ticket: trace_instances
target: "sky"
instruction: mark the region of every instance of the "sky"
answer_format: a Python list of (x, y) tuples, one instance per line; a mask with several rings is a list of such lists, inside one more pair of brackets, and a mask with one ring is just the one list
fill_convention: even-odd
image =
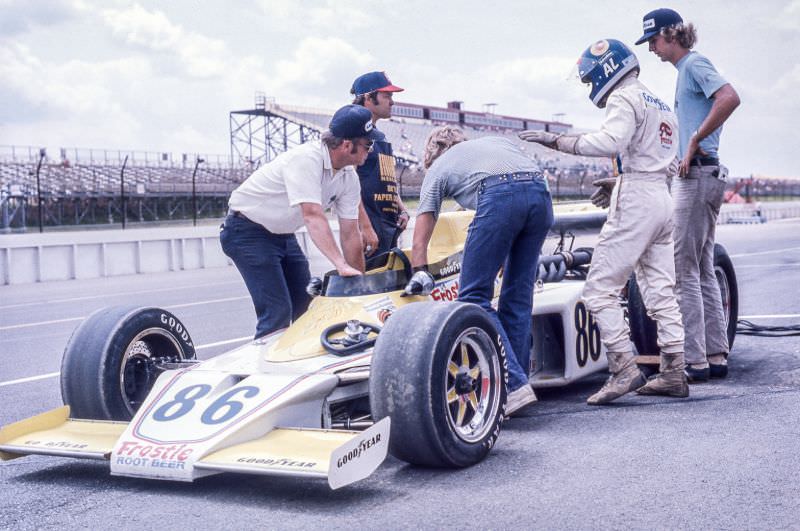
[(579, 55), (595, 40), (616, 38), (632, 46), (641, 63), (641, 80), (665, 102), (673, 103), (676, 69), (634, 43), (642, 32), (642, 15), (657, 7), (671, 7), (699, 29), (696, 50), (707, 56), (740, 95), (742, 104), (724, 126), (719, 154), (733, 175), (800, 176), (800, 142), (796, 124), (800, 116), (800, 0), (657, 1), (485, 0), (314, 0), (201, 1), (197, 0), (0, 0), (0, 145), (47, 146), (49, 154), (61, 147), (184, 153), (226, 154), (230, 151), (229, 111), (254, 108), (254, 93), (262, 92), (279, 104), (334, 109), (350, 102), (349, 88), (357, 75), (374, 70), (385, 70), (394, 84), (405, 88), (396, 101), (441, 106), (452, 100), (464, 101), (464, 109), (480, 111), (490, 102), (498, 114), (550, 120), (555, 117), (587, 131), (600, 126), (605, 112), (591, 104), (586, 87), (568, 77)]

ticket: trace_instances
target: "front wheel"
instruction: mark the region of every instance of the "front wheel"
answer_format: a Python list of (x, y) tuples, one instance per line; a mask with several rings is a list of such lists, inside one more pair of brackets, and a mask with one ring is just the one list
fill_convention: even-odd
[(474, 304), (456, 302), (452, 303), (418, 303), (404, 306), (389, 317), (375, 344), (370, 377), (370, 402), (374, 421), (391, 416), (390, 452), (396, 457), (413, 464), (440, 467), (466, 467), (481, 461), (492, 448), (499, 434), (506, 397), (507, 366), (504, 352), (499, 346), (497, 332), (486, 312)]
[(100, 309), (94, 312), (76, 328), (64, 351), (61, 369), (61, 388), (63, 402), (70, 406), (72, 418), (129, 421), (146, 398), (161, 371), (157, 365), (162, 362), (176, 362), (195, 359), (195, 348), (183, 323), (170, 312), (157, 308), (146, 308), (131, 306), (117, 306)]

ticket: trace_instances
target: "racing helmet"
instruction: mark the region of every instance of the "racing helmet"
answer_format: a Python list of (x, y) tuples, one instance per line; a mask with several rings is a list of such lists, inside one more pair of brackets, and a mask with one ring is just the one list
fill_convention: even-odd
[(596, 42), (584, 51), (577, 63), (577, 74), (581, 82), (591, 86), (589, 97), (594, 104), (601, 109), (605, 107), (607, 97), (615, 86), (632, 70), (639, 70), (639, 62), (633, 51), (620, 41), (613, 39), (604, 39)]

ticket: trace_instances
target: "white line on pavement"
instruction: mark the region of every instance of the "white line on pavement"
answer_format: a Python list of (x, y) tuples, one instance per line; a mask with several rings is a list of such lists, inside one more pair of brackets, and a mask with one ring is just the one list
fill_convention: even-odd
[[(26, 323), (14, 325), (0, 326), (0, 330), (7, 330), (33, 327), (43, 325), (55, 324), (73, 321), (79, 321), (85, 319), (87, 316), (82, 316), (78, 317), (54, 320), (31, 323)], [(249, 296), (239, 296), (237, 297), (224, 298), (174, 305), (164, 306), (165, 309), (172, 309), (189, 307), (194, 306), (247, 299), (249, 299)]]
[(780, 249), (758, 252), (748, 253), (732, 254), (728, 256), (731, 258), (738, 258), (743, 257), (756, 256), (768, 254), (783, 253), (781, 252), (800, 250), (800, 247), (793, 247), (789, 248)]
[[(196, 285), (189, 285), (134, 291), (113, 293), (113, 296), (129, 296), (150, 293), (156, 293), (170, 291), (175, 291), (185, 289), (192, 289), (205, 288), (211, 286), (219, 286), (231, 284), (237, 284), (241, 285), (242, 281), (227, 281), (208, 284)], [(33, 306), (82, 301), (109, 297), (109, 294), (105, 294), (67, 298), (39, 301), (30, 302), (7, 305), (0, 305), (0, 310), (7, 309)]]
[(741, 315), (737, 317), (740, 319), (768, 319), (766, 318), (775, 319), (779, 319), (800, 318), (800, 314), (766, 314), (762, 315)]
[[(0, 387), (2, 387), (31, 382), (51, 378), (58, 377), (61, 372), (55, 372), (28, 377), (2, 382), (0, 382)], [(240, 343), (252, 340), (252, 336), (245, 336), (242, 337), (196, 346), (194, 350), (200, 350), (233, 343)]]

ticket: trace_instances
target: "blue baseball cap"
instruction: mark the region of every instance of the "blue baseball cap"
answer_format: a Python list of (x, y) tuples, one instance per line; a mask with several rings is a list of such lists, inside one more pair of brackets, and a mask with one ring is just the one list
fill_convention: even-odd
[(647, 13), (643, 18), (643, 30), (644, 34), (635, 42), (636, 46), (647, 41), (652, 37), (658, 34), (661, 29), (684, 22), (677, 12), (668, 8), (660, 8)]
[(405, 89), (393, 85), (385, 73), (386, 72), (375, 71), (359, 76), (353, 83), (350, 93), (357, 96), (376, 91), (383, 92), (400, 92)]
[(329, 125), (329, 130), (334, 136), (345, 139), (349, 139), (365, 137), (371, 140), (377, 140), (379, 135), (372, 122), (372, 113), (364, 107), (359, 105), (350, 104), (341, 108), (334, 113)]

